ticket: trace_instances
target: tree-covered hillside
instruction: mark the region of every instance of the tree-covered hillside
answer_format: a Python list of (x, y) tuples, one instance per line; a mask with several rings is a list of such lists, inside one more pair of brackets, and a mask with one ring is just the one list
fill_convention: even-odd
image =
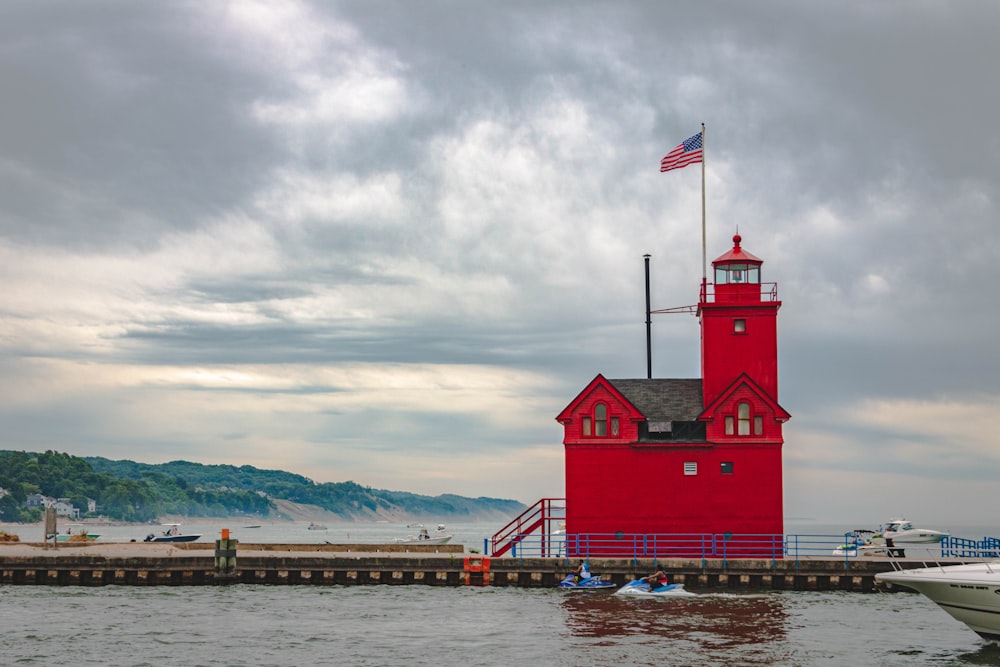
[(317, 483), (303, 476), (279, 470), (262, 470), (252, 466), (206, 465), (179, 460), (163, 464), (147, 464), (90, 457), (86, 459), (98, 471), (133, 480), (143, 480), (158, 475), (181, 479), (196, 487), (216, 490), (247, 491), (264, 494), (269, 498), (316, 506), (347, 519), (412, 516), (417, 517), (431, 516), (472, 519), (483, 516), (514, 516), (526, 507), (518, 501), (480, 497), (470, 498), (454, 495), (426, 496), (405, 492), (380, 490), (360, 485), (352, 481), (332, 483)]
[(96, 501), (99, 514), (121, 521), (150, 521), (166, 515), (201, 517), (220, 517), (238, 515), (277, 517), (274, 500), (286, 500), (298, 504), (315, 506), (348, 520), (384, 518), (431, 517), (467, 519), (516, 515), (525, 508), (522, 503), (512, 500), (444, 495), (433, 497), (403, 492), (372, 489), (353, 482), (317, 483), (303, 476), (279, 470), (261, 470), (252, 466), (206, 465), (183, 461), (160, 464), (147, 464), (124, 460), (116, 461), (98, 457), (83, 458), (52, 451), (37, 453), (0, 450), (0, 490), (0, 522), (39, 521), (42, 510), (25, 507), (28, 495), (37, 493), (54, 498), (68, 498), (73, 505), (85, 513), (88, 499)]

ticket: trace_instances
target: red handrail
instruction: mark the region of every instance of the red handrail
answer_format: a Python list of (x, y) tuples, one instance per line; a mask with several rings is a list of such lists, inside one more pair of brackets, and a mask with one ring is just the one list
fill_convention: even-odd
[[(491, 556), (499, 557), (511, 549), (527, 535), (531, 534), (541, 529), (542, 533), (550, 535), (554, 532), (551, 528), (551, 522), (565, 519), (565, 498), (543, 498), (527, 509), (494, 534), (491, 540)], [(543, 547), (543, 552), (548, 552), (547, 548)]]

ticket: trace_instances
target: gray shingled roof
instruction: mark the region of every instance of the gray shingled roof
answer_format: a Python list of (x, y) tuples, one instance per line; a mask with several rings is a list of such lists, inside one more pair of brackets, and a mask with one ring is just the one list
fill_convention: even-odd
[(695, 421), (703, 410), (702, 379), (655, 379), (608, 379), (608, 381), (643, 413), (649, 422)]

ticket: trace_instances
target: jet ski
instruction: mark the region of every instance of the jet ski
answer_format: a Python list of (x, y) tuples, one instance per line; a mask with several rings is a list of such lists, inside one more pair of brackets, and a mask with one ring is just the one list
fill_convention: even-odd
[(678, 583), (672, 584), (665, 584), (655, 587), (651, 587), (649, 583), (641, 580), (635, 580), (626, 584), (614, 593), (618, 595), (643, 597), (695, 597), (696, 594), (686, 591), (683, 584)]
[(594, 590), (615, 588), (616, 586), (613, 582), (601, 580), (600, 575), (591, 576), (577, 581), (575, 574), (569, 574), (558, 584), (558, 588), (569, 590)]

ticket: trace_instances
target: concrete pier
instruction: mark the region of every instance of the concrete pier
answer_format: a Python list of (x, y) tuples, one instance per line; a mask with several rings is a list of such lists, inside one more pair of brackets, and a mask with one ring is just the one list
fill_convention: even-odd
[[(235, 584), (296, 585), (389, 585), (554, 587), (572, 567), (564, 558), (491, 558), (465, 553), (463, 545), (423, 545), (238, 544), (238, 569), (222, 582), (216, 576), (216, 553), (212, 544), (91, 543), (75, 547), (20, 544), (0, 544), (0, 585), (102, 586), (106, 585), (171, 586)], [(627, 559), (602, 558), (589, 560), (591, 571), (619, 585), (662, 568), (672, 580), (693, 591), (832, 590), (875, 592), (874, 574), (894, 569), (886, 558), (773, 560)], [(913, 562), (904, 566), (919, 567), (931, 563)]]

